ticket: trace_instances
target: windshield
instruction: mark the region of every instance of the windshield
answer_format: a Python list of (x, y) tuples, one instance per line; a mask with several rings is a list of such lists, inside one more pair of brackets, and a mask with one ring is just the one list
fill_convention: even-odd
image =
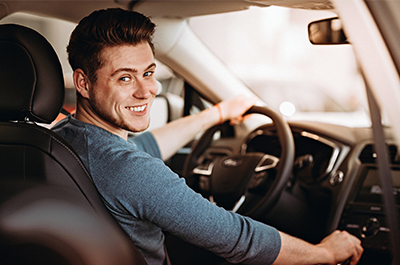
[(250, 89), (260, 97), (271, 107), (279, 111), (289, 119), (310, 119), (351, 126), (369, 126), (370, 122), (368, 117), (364, 83), (357, 66), (351, 45), (313, 45), (308, 41), (307, 25), (312, 21), (336, 16), (336, 14), (326, 11), (314, 11), (273, 7), (265, 8), (251, 8), (245, 11), (192, 18), (190, 22), (191, 27), (199, 37)]

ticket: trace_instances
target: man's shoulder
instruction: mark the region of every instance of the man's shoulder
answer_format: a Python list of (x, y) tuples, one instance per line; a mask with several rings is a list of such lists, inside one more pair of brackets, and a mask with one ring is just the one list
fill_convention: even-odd
[(58, 134), (71, 144), (80, 156), (89, 159), (89, 157), (94, 155), (100, 151), (105, 148), (109, 148), (109, 146), (113, 146), (112, 150), (120, 149), (129, 148), (127, 141), (121, 141), (120, 137), (113, 134), (101, 128), (94, 125), (89, 124), (76, 119), (71, 115), (69, 115), (54, 126), (52, 130)]
[(80, 124), (80, 122), (78, 120), (74, 119), (72, 115), (69, 115), (63, 119), (50, 129), (63, 137), (68, 133), (66, 132), (75, 132), (85, 130), (85, 123)]
[(72, 114), (65, 118), (56, 124), (52, 129), (53, 131), (57, 133), (63, 137), (68, 141), (72, 140), (71, 138), (83, 137), (83, 138), (87, 139), (91, 138), (96, 139), (100, 142), (100, 141), (104, 141), (108, 139), (118, 140), (118, 137), (107, 131), (97, 126), (75, 119)]

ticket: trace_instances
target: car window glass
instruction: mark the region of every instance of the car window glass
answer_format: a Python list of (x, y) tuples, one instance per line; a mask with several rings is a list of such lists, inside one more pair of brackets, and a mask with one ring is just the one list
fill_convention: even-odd
[(276, 7), (252, 8), (244, 11), (191, 18), (190, 23), (193, 30), (202, 40), (242, 81), (265, 101), (270, 106), (279, 111), (289, 119), (309, 119), (326, 121), (353, 126), (365, 126), (370, 124), (367, 112), (367, 107), (363, 80), (357, 66), (354, 54), (351, 45), (327, 45), (313, 46), (308, 39), (307, 27), (309, 22), (320, 19), (336, 16), (336, 14), (326, 11), (314, 11), (298, 10)]

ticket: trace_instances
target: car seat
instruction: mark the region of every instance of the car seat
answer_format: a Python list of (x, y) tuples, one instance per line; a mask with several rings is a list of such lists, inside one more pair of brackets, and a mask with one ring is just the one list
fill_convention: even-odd
[[(9, 255), (10, 259), (26, 254), (32, 254), (33, 244), (44, 255), (55, 257), (74, 252), (56, 253), (60, 248), (49, 248), (48, 242), (63, 242), (65, 250), (69, 241), (71, 250), (80, 245), (82, 253), (91, 250), (91, 244), (81, 245), (79, 241), (84, 242), (88, 237), (99, 238), (104, 237), (100, 241), (110, 250), (98, 252), (99, 257), (103, 257), (111, 264), (146, 264), (139, 252), (128, 237), (118, 225), (105, 207), (97, 191), (91, 181), (91, 177), (72, 147), (57, 134), (36, 123), (50, 124), (57, 116), (62, 107), (64, 95), (64, 83), (62, 69), (56, 53), (46, 39), (34, 30), (18, 25), (6, 24), (0, 26), (0, 193), (0, 208), (5, 211), (0, 213), (0, 253), (18, 253), (18, 255)], [(96, 229), (84, 229), (87, 220), (95, 226), (110, 229), (103, 233), (95, 233)], [(44, 223), (40, 227), (30, 224), (28, 218), (39, 215)], [(63, 215), (70, 215), (73, 221), (67, 225), (62, 223)], [(40, 203), (47, 200), (55, 202), (46, 210), (43, 205), (38, 207)], [(6, 225), (11, 215), (14, 226)], [(82, 264), (99, 264), (85, 259)], [(83, 231), (86, 233), (75, 233), (73, 237), (68, 231)], [(25, 240), (32, 242), (29, 246), (20, 243)], [(15, 196), (24, 198), (15, 203)], [(10, 205), (17, 207), (11, 212)], [(17, 231), (30, 231), (23, 234)], [(114, 237), (107, 240), (111, 233)], [(114, 256), (116, 262), (111, 262)], [(34, 234), (35, 240), (31, 239)]]
[(134, 264), (131, 255), (129, 245), (118, 231), (117, 234), (111, 222), (107, 222), (96, 214), (93, 208), (86, 203), (82, 196), (77, 196), (72, 189), (48, 185), (40, 185), (28, 187), (17, 183), (2, 183), (0, 190), (4, 199), (0, 205), (0, 264), (5, 265), (11, 265), (28, 264), (32, 265), (47, 264), (58, 264), (79, 265), (94, 264), (98, 265), (121, 264)]

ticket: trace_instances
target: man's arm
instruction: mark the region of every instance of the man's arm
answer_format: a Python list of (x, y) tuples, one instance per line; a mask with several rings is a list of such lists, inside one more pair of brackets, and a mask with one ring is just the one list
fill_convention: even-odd
[(253, 97), (247, 97), (242, 95), (221, 102), (218, 104), (195, 115), (187, 116), (169, 123), (165, 126), (151, 131), (157, 141), (163, 160), (167, 159), (174, 154), (196, 136), (200, 132), (209, 128), (221, 122), (234, 119), (240, 119), (243, 114), (252, 106), (256, 103), (257, 98)]
[[(227, 120), (238, 119), (252, 106), (256, 103), (256, 98), (249, 98), (241, 96), (223, 101), (218, 105), (197, 114), (179, 119), (172, 122), (161, 128), (157, 129), (152, 132), (159, 146), (163, 159), (166, 159), (178, 151), (183, 146), (195, 137), (197, 133), (219, 123)], [(335, 265), (346, 260), (351, 257), (351, 265), (355, 265), (359, 260), (363, 252), (360, 240), (346, 232), (335, 231), (324, 239), (320, 244), (314, 245), (281, 232), (281, 251), (273, 265), (318, 264), (324, 264)]]
[(346, 260), (351, 257), (351, 265), (357, 264), (363, 252), (363, 248), (361, 246), (361, 241), (357, 238), (344, 231), (335, 231), (322, 240), (320, 244), (314, 245), (310, 244), (304, 241), (290, 236), (284, 233), (280, 232), (281, 238), (281, 250), (277, 258), (273, 264), (276, 265), (285, 265), (289, 264), (293, 265), (298, 264), (324, 264), (335, 265)]

